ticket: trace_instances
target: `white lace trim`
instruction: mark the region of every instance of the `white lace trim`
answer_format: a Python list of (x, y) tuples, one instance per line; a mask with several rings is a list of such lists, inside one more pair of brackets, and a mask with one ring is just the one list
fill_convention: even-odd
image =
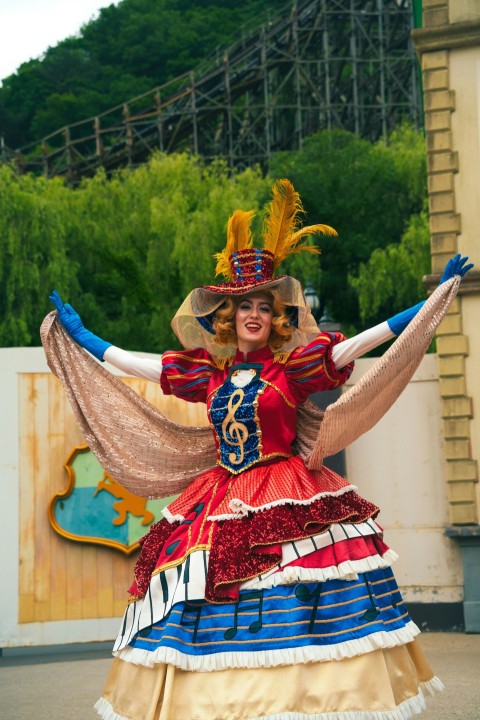
[(115, 712), (111, 705), (109, 701), (102, 697), (95, 703), (94, 708), (100, 716), (105, 720), (131, 720), (131, 718), (128, 718)]
[(370, 556), (359, 560), (349, 560), (341, 563), (337, 566), (330, 566), (323, 568), (308, 568), (293, 566), (275, 572), (261, 580), (247, 581), (241, 585), (240, 589), (267, 589), (282, 585), (293, 584), (297, 582), (322, 582), (335, 579), (349, 580), (358, 580), (358, 573), (389, 567), (398, 559), (398, 555), (390, 548), (383, 556), (379, 555)]
[(272, 667), (302, 663), (337, 660), (364, 654), (378, 649), (395, 647), (412, 641), (421, 630), (410, 620), (404, 628), (390, 631), (378, 631), (366, 637), (337, 643), (330, 646), (311, 646), (259, 651), (221, 652), (208, 655), (187, 655), (174, 648), (162, 646), (153, 651), (149, 651), (138, 648), (126, 647), (113, 653), (117, 657), (126, 662), (151, 667), (158, 663), (171, 664), (183, 670), (207, 672), (229, 668), (241, 668)]
[[(234, 498), (229, 502), (229, 506), (232, 512), (218, 515), (208, 515), (207, 520), (215, 522), (226, 520), (230, 520), (241, 519), (249, 513), (261, 512), (270, 508), (289, 504), (292, 505), (307, 505), (311, 504), (317, 500), (326, 497), (338, 497), (348, 492), (359, 490), (357, 486), (349, 484), (336, 491), (327, 491), (321, 492), (305, 500), (301, 500), (289, 498), (281, 498), (266, 504), (259, 506), (252, 506), (238, 498)], [(167, 506), (162, 511), (163, 516), (167, 519), (169, 523), (178, 522), (184, 522), (185, 516), (178, 514), (172, 514)]]
[(431, 680), (424, 682), (420, 683), (420, 688), (430, 696), (434, 696), (438, 692), (442, 692), (445, 688), (443, 682), (435, 675)]
[(225, 513), (221, 515), (208, 515), (207, 520), (214, 521), (240, 519), (244, 517), (249, 513), (261, 512), (268, 509), (284, 505), (309, 505), (319, 499), (327, 497), (337, 497), (352, 491), (356, 491), (359, 487), (349, 484), (336, 491), (323, 491), (307, 499), (303, 500), (288, 498), (281, 498), (260, 506), (253, 506), (249, 505), (244, 501), (238, 498), (232, 498), (228, 504), (233, 513)]
[(186, 518), (182, 515), (178, 514), (174, 515), (169, 511), (168, 506), (167, 506), (163, 508), (162, 513), (165, 518), (170, 523), (179, 522), (183, 522)]

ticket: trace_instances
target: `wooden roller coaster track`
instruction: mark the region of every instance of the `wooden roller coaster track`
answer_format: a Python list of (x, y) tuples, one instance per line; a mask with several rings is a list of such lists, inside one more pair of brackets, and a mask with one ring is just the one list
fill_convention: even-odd
[(210, 159), (223, 156), (231, 167), (242, 167), (258, 163), (266, 167), (272, 152), (301, 148), (305, 137), (323, 128), (342, 128), (372, 140), (385, 135), (406, 118), (418, 127), (421, 123), (421, 97), (415, 56), (410, 37), (412, 26), (411, 0), (300, 0), (269, 22), (247, 33), (194, 70), (146, 93), (96, 116), (60, 129), (37, 142), (12, 153), (20, 171), (43, 172), (48, 178), (60, 174), (73, 183), (103, 167), (109, 172), (119, 167), (140, 165), (157, 149), (165, 152), (188, 151)]

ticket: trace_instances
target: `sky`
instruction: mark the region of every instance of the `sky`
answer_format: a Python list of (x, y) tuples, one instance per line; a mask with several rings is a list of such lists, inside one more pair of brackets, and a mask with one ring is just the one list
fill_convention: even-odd
[(50, 47), (68, 37), (79, 33), (81, 26), (97, 15), (100, 8), (113, 4), (117, 5), (120, 0), (0, 0), (0, 81), (15, 72), (21, 63), (40, 56)]

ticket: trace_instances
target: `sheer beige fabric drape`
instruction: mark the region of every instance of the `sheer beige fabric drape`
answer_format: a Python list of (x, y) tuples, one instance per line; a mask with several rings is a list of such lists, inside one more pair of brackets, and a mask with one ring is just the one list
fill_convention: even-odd
[[(166, 497), (183, 491), (192, 479), (215, 464), (215, 450), (210, 428), (184, 427), (167, 419), (161, 412), (139, 396), (70, 339), (52, 311), (45, 319), (41, 328), (41, 337), (50, 369), (61, 381), (83, 435), (104, 469), (133, 493), (148, 497)], [(414, 373), (457, 292), (460, 278), (456, 277), (437, 288), (422, 309), (387, 351), (362, 378), (323, 413), (310, 402), (305, 403), (298, 409), (298, 427), (294, 451), (307, 459), (310, 468), (320, 468), (323, 458), (339, 451), (376, 424), (402, 392)]]

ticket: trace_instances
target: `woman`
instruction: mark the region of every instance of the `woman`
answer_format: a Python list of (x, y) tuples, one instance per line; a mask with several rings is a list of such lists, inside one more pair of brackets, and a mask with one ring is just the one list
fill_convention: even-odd
[[(154, 525), (143, 541), (128, 605), (114, 649), (116, 657), (103, 694), (96, 707), (101, 716), (110, 720), (285, 720), (403, 720), (424, 709), (424, 693), (442, 689), (414, 639), (419, 631), (409, 618), (390, 567), (396, 556), (383, 541), (382, 530), (375, 520), (379, 508), (357, 495), (355, 487), (324, 466), (311, 470), (295, 450), (298, 410), (312, 392), (339, 387), (350, 376), (355, 358), (402, 332), (423, 303), (348, 341), (339, 333), (320, 333), (306, 303), (299, 282), (289, 276), (273, 277), (278, 264), (290, 253), (313, 249), (301, 244), (306, 234), (335, 232), (326, 226), (298, 227), (299, 197), (287, 180), (277, 182), (264, 226), (264, 249), (254, 248), (249, 226), (252, 214), (236, 211), (229, 220), (227, 246), (218, 257), (217, 271), (225, 274), (228, 282), (193, 289), (171, 323), (185, 350), (165, 352), (161, 361), (142, 359), (109, 344), (85, 329), (77, 313), (53, 292), (59, 320), (73, 339), (96, 357), (128, 373), (160, 382), (164, 392), (191, 402), (205, 402), (216, 449), (217, 466), (200, 474), (164, 511), (164, 519)], [(467, 272), (466, 258), (456, 257), (448, 263), (442, 282)]]

